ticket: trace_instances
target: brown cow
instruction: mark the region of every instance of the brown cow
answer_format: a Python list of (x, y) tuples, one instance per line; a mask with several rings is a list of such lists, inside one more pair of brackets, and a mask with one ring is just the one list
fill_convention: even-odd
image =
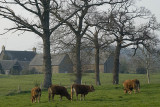
[(93, 85), (89, 85), (91, 86), (87, 85), (73, 84), (71, 87), (71, 100), (73, 100), (73, 95), (75, 91), (77, 98), (78, 101), (78, 94), (81, 94), (81, 96), (80, 100), (82, 100), (82, 96), (84, 101), (85, 99), (85, 95), (89, 94), (88, 93), (88, 92), (92, 92), (96, 90), (94, 89)]
[(60, 101), (61, 101), (63, 96), (64, 96), (69, 100), (71, 100), (71, 98), (66, 88), (62, 86), (55, 85), (51, 85), (48, 89), (48, 93), (50, 95), (48, 97), (50, 102), (50, 98), (52, 95), (52, 100), (54, 100), (54, 95), (60, 95)]
[(41, 93), (41, 89), (38, 87), (34, 87), (31, 91), (31, 101), (32, 103), (37, 101), (37, 97), (38, 98), (38, 102), (40, 102)]
[(129, 92), (127, 93), (131, 94), (132, 90), (134, 89), (135, 94), (138, 90), (139, 93), (140, 89), (140, 84), (139, 80), (135, 79), (133, 80), (126, 80), (123, 82), (124, 92), (125, 93)]

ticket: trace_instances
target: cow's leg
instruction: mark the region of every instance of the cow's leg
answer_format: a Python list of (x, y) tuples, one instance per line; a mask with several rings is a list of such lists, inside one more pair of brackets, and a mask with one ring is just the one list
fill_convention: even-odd
[(124, 88), (124, 94), (128, 93), (127, 92), (126, 88), (125, 90)]
[(81, 94), (80, 101), (82, 101), (83, 94)]
[(71, 102), (73, 100), (73, 96), (74, 92), (71, 91)]
[(83, 100), (85, 100), (85, 95), (84, 93)]
[(33, 99), (35, 98), (31, 97), (31, 102), (33, 103), (34, 100)]
[(136, 93), (136, 90), (138, 89), (134, 89), (134, 93)]
[(62, 101), (62, 96), (60, 94), (60, 101)]
[(40, 100), (40, 96), (38, 96), (38, 104)]
[(77, 102), (78, 100), (78, 94), (76, 92)]
[(33, 100), (34, 104), (36, 101), (36, 97), (34, 97)]
[(80, 98), (81, 101), (84, 100), (85, 94), (81, 94), (81, 100)]
[(37, 101), (37, 97), (35, 97), (34, 100), (35, 104)]
[(140, 92), (140, 88), (138, 88), (138, 92)]
[(52, 101), (54, 101), (54, 94), (52, 94)]
[(50, 92), (48, 95), (48, 100), (50, 103), (51, 94)]
[(71, 102), (73, 99), (74, 90), (71, 85)]
[(32, 97), (32, 102), (33, 104), (34, 100)]

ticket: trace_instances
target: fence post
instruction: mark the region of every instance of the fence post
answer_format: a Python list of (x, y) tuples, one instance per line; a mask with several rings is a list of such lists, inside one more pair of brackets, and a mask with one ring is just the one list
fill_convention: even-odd
[(19, 85), (18, 86), (17, 94), (18, 93), (22, 92), (21, 91), (21, 89)]

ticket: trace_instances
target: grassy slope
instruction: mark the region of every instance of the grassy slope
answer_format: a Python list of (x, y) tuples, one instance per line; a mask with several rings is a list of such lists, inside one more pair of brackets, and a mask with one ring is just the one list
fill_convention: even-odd
[[(48, 102), (48, 96), (47, 91), (42, 91), (41, 102), (39, 103), (31, 104), (30, 97), (30, 92), (31, 88), (33, 88), (35, 83), (41, 83), (43, 80), (43, 76), (42, 74), (40, 75), (30, 75), (12, 76), (0, 75), (0, 107), (31, 107), (29, 106), (38, 107), (69, 107), (104, 107), (108, 106), (111, 107), (136, 107), (134, 106), (141, 107), (159, 107), (160, 105), (159, 96), (160, 98), (160, 84), (159, 86), (160, 80), (160, 74), (151, 75), (151, 84), (148, 85), (147, 82), (146, 75), (126, 74), (120, 74), (120, 84), (118, 85), (112, 85), (111, 80), (112, 82), (112, 74), (100, 74), (102, 86), (95, 86), (96, 91), (92, 93), (89, 93), (86, 97), (86, 101), (69, 101), (64, 97), (63, 96), (63, 101), (59, 101), (59, 96), (55, 96), (55, 101), (53, 102)], [(122, 88), (122, 82), (126, 79), (133, 79), (136, 78), (140, 80), (141, 84), (141, 92), (136, 94), (133, 93), (132, 95), (124, 94)], [(53, 74), (53, 84), (60, 84), (64, 86), (70, 86), (73, 82), (71, 81), (75, 78), (73, 78), (73, 75), (69, 74)], [(94, 84), (94, 74), (85, 74), (83, 77), (83, 82), (85, 82), (88, 84)], [(22, 92), (18, 95), (17, 92), (18, 86), (20, 86)], [(69, 93), (70, 93), (70, 89), (68, 88)], [(74, 98), (75, 100), (75, 95)]]

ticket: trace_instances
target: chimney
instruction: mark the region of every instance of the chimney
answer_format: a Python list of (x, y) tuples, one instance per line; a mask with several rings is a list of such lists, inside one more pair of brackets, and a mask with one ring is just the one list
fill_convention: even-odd
[(34, 46), (32, 50), (34, 51), (33, 52), (37, 53), (36, 52), (36, 48)]
[(3, 44), (2, 49), (2, 51), (5, 51), (5, 46)]

